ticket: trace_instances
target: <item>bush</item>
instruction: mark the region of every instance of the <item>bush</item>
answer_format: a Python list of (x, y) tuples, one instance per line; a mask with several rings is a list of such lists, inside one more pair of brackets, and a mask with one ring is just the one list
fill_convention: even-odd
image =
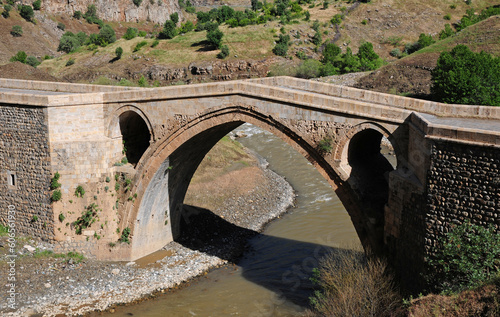
[(93, 4), (89, 5), (88, 5), (86, 13), (83, 16), (89, 24), (90, 23), (99, 24), (103, 22), (98, 18), (97, 11), (97, 9), (95, 5)]
[(41, 0), (37, 0), (32, 3), (33, 9), (38, 11), (39, 9), (40, 11), (41, 5)]
[(60, 178), (60, 174), (57, 172), (56, 172), (51, 180), (51, 182), (50, 189), (53, 190), (58, 188), (62, 186), (61, 185), (58, 181)]
[(17, 8), (19, 9), (19, 13), (25, 20), (29, 22), (33, 22), (34, 12), (32, 7), (28, 5), (21, 5)]
[(24, 51), (18, 51), (14, 56), (10, 58), (10, 62), (14, 62), (18, 61), (22, 63), (26, 63), (27, 55)]
[(8, 11), (7, 8), (11, 8), (9, 5), (5, 5), (4, 8), (4, 12), (3, 10), (2, 15), (5, 19), (6, 18), (10, 17), (10, 9)]
[(151, 45), (152, 48), (156, 47), (159, 43), (159, 41), (158, 40), (154, 40), (152, 44)]
[(190, 32), (194, 30), (194, 26), (193, 22), (189, 21), (184, 22), (186, 23), (182, 23), (180, 30), (181, 33), (186, 33)]
[(170, 20), (175, 24), (177, 24), (179, 21), (179, 17), (177, 12), (175, 12), (170, 15)]
[(65, 24), (61, 22), (59, 22), (57, 26), (57, 28), (63, 31), (65, 30)]
[(323, 64), (329, 63), (333, 64), (338, 58), (339, 54), (340, 56), (341, 51), (340, 47), (332, 43), (327, 43), (329, 44), (326, 44), (324, 49), (323, 52), (323, 56), (321, 60)]
[(123, 49), (121, 47), (117, 47), (115, 51), (116, 59), (120, 59), (121, 58), (123, 53)]
[(133, 0), (134, 5), (138, 7), (139, 7), (142, 2), (142, 0)]
[(373, 49), (373, 45), (369, 42), (365, 42), (360, 46), (357, 55), (358, 59), (359, 57), (360, 65), (359, 69), (363, 71), (372, 70), (374, 70), (378, 68), (382, 63), (382, 61)]
[(451, 24), (446, 24), (445, 27), (445, 29), (440, 32), (439, 35), (439, 39), (441, 40), (451, 36), (455, 33), (454, 32), (450, 25)]
[(127, 39), (125, 40), (130, 40), (136, 37), (137, 37), (138, 33), (138, 29), (136, 28), (129, 27), (126, 31), (122, 38)]
[(14, 25), (12, 28), (11, 32), (10, 32), (12, 36), (17, 37), (21, 37), (23, 33), (22, 27), (18, 25)]
[(496, 106), (500, 106), (500, 58), (495, 58), (485, 52), (477, 53), (472, 52), (466, 45), (458, 45), (449, 52), (442, 52), (437, 62), (437, 65), (431, 73), (432, 79), (431, 93), (434, 99), (446, 103), (471, 104)]
[(82, 214), (77, 220), (73, 222), (73, 225), (75, 229), (76, 234), (80, 235), (81, 234), (82, 234), (83, 229), (89, 228), (97, 219), (98, 206), (94, 203), (92, 203), (92, 204), (88, 206)]
[(63, 51), (67, 53), (69, 53), (75, 51), (81, 44), (79, 38), (74, 35), (74, 34), (70, 32), (67, 32), (61, 37), (60, 42), (58, 47), (58, 51)]
[(451, 20), (451, 15), (450, 14), (446, 14), (443, 18), (446, 20)]
[(108, 44), (113, 43), (116, 41), (116, 36), (115, 32), (111, 26), (107, 24), (101, 28), (99, 33), (99, 37), (101, 41), (101, 44), (106, 43)]
[(62, 195), (60, 190), (56, 190), (52, 193), (51, 200), (51, 201), (55, 202), (60, 200), (62, 196)]
[(221, 47), (222, 39), (223, 35), (224, 36), (223, 32), (218, 29), (215, 30), (211, 31), (210, 30), (207, 34), (206, 38), (210, 45), (218, 49), (219, 48)]
[(171, 39), (178, 35), (178, 31), (177, 31), (175, 23), (172, 22), (174, 21), (168, 20), (167, 20), (164, 25), (164, 26), (163, 30), (159, 33), (158, 37), (161, 39)]
[[(144, 76), (140, 76), (142, 77), (138, 80), (138, 83), (139, 87), (145, 87), (147, 86), (147, 82)], [(122, 163), (125, 164), (129, 162), (127, 161), (124, 162), (124, 161), (122, 158)]]
[(322, 65), (319, 61), (312, 59), (307, 59), (298, 66), (296, 76), (300, 78), (304, 78), (306, 79), (311, 78), (315, 78), (320, 76), (321, 69)]
[(72, 58), (71, 58), (66, 62), (65, 66), (67, 67), (73, 65), (75, 62), (76, 61)]
[(368, 258), (359, 249), (355, 250), (339, 249), (321, 260), (319, 268), (314, 270), (313, 282), (320, 286), (320, 290), (315, 291), (315, 295), (310, 299), (313, 309), (310, 315), (317, 316), (393, 316), (394, 312), (400, 307), (401, 299), (395, 290), (393, 278), (389, 272), (387, 264), (380, 260)]
[(138, 43), (137, 43), (133, 50), (133, 52), (136, 52), (140, 50), (143, 46), (147, 45), (147, 41), (142, 41)]
[(428, 261), (428, 271), (431, 272), (427, 277), (428, 281), (440, 291), (451, 292), (456, 292), (481, 285), (498, 274), (500, 267), (500, 233), (496, 233), (492, 225), (488, 228), (472, 224), (467, 221), (462, 224), (456, 226), (446, 235), (445, 239), (441, 244), (434, 257)]
[(42, 63), (35, 57), (33, 56), (28, 56), (26, 60), (26, 64), (31, 66), (35, 68)]
[(74, 195), (81, 198), (84, 196), (85, 192), (84, 188), (80, 185), (76, 187)]
[(123, 229), (121, 236), (119, 239), (119, 241), (125, 243), (130, 244), (129, 235), (130, 237), (130, 231), (131, 231), (129, 227), (127, 227)]
[(146, 37), (147, 36), (147, 32), (145, 31), (139, 31), (138, 36), (141, 37)]
[(196, 9), (192, 6), (188, 7), (184, 10), (188, 13), (195, 13)]
[(300, 60), (305, 60), (307, 59), (307, 55), (302, 51), (297, 51), (295, 54), (297, 58), (302, 59)]
[(421, 49), (430, 45), (434, 43), (435, 43), (435, 41), (430, 34), (428, 35), (421, 33), (419, 37), (418, 43), (419, 45), (419, 49)]
[(79, 20), (83, 15), (81, 11), (75, 11), (73, 15), (73, 17)]
[(221, 47), (221, 51), (217, 54), (217, 58), (222, 59), (226, 58), (230, 54), (229, 47), (226, 45), (222, 45)]
[(311, 41), (313, 44), (317, 46), (321, 44), (322, 40), (322, 37), (320, 32), (316, 32), (312, 38)]
[(394, 48), (394, 49), (390, 51), (390, 55), (394, 57), (399, 58), (401, 56), (401, 52), (399, 48)]

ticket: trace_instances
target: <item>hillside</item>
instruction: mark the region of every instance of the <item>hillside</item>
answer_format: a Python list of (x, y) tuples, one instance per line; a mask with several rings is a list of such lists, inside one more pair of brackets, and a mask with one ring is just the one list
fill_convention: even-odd
[[(388, 54), (392, 49), (417, 40), (420, 33), (436, 35), (445, 25), (459, 20), (470, 7), (460, 0), (374, 0), (368, 3), (349, 1), (329, 1), (327, 5), (318, 0), (301, 5), (303, 11), (310, 11), (310, 20), (306, 22), (303, 15), (285, 26), (279, 19), (265, 23), (233, 28), (223, 23), (220, 28), (224, 35), (222, 44), (227, 45), (231, 54), (224, 60), (217, 59), (218, 50), (209, 47), (205, 41), (207, 32), (188, 32), (169, 40), (160, 40), (158, 46), (152, 47), (154, 40), (150, 35), (161, 30), (161, 26), (150, 21), (142, 21), (138, 23), (116, 21), (110, 23), (120, 38), (130, 26), (148, 32), (147, 38), (121, 39), (105, 47), (82, 47), (68, 55), (56, 51), (59, 39), (64, 32), (56, 27), (63, 22), (66, 31), (92, 33), (98, 33), (97, 25), (88, 23), (83, 19), (77, 20), (68, 14), (85, 5), (87, 0), (73, 1), (72, 11), (64, 4), (53, 5), (52, 0), (43, 1), (42, 11), (35, 13), (37, 24), (26, 22), (13, 10), (9, 19), (0, 18), (0, 64), (4, 64), (20, 49), (41, 59), (47, 54), (56, 58), (44, 61), (38, 68), (63, 81), (114, 84), (126, 79), (125, 84), (136, 83), (143, 75), (149, 85), (163, 85), (266, 76), (272, 65), (283, 64), (292, 67), (302, 62), (297, 56), (298, 52), (309, 58), (320, 59), (322, 50), (311, 43), (315, 32), (312, 27), (315, 20), (320, 22), (319, 32), (323, 43), (334, 41), (345, 52), (349, 46), (354, 53), (364, 41), (373, 43), (375, 52), (389, 63), (393, 62), (398, 72), (387, 75), (416, 84), (400, 83), (401, 87), (387, 80), (374, 84), (364, 80), (359, 87), (378, 89), (377, 84), (386, 85), (385, 91), (398, 92), (425, 93), (427, 83), (421, 84), (419, 70), (435, 63), (434, 55), (414, 55), (398, 60)], [(292, 39), (286, 59), (273, 54), (272, 50), (282, 30)], [(219, 6), (220, 2), (213, 0), (192, 1), (198, 6), (196, 10), (206, 11)], [(249, 9), (250, 1), (230, 0), (225, 2), (238, 10)], [(478, 11), (497, 2), (492, 0), (476, 0), (473, 7)], [(187, 20), (196, 23), (196, 15), (181, 10), (179, 25)], [(329, 21), (332, 17), (345, 12), (345, 17), (338, 29)], [(25, 33), (20, 37), (14, 37), (9, 33), (13, 25), (21, 25)], [(124, 53), (120, 60), (115, 58), (115, 49), (122, 46)], [(146, 45), (134, 53), (133, 48), (141, 41), (146, 41)], [(98, 15), (109, 16), (108, 9), (98, 9)], [(139, 8), (156, 3), (152, 1), (142, 1)], [(112, 4), (121, 3), (124, 9), (129, 3), (116, 0)], [(66, 66), (70, 59), (74, 60), (74, 65)], [(175, 5), (169, 2), (169, 7), (176, 8), (177, 0)], [(405, 71), (400, 76), (400, 67)], [(118, 20), (128, 20), (123, 16)]]
[(471, 26), (452, 36), (383, 67), (360, 79), (355, 86), (359, 88), (391, 93), (415, 95), (424, 97), (430, 93), (431, 79), (431, 71), (436, 65), (438, 59), (441, 52), (445, 51), (449, 51), (458, 44), (464, 44), (476, 52), (484, 51), (496, 56), (500, 56), (500, 16), (493, 16), (486, 20)]

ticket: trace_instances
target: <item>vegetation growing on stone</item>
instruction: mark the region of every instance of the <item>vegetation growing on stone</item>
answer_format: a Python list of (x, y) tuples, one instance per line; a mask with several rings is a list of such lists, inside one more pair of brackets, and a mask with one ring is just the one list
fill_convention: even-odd
[(89, 228), (92, 224), (96, 222), (97, 218), (98, 206), (94, 203), (93, 203), (86, 207), (85, 211), (83, 211), (81, 216), (75, 221), (74, 220), (73, 225), (75, 229), (76, 234), (81, 235), (83, 229)]
[(84, 196), (85, 192), (84, 188), (80, 185), (78, 185), (75, 190), (75, 196), (82, 198)]
[(127, 228), (124, 228), (119, 239), (120, 242), (130, 244), (130, 238), (129, 240), (130, 233), (131, 231), (129, 227), (125, 227)]

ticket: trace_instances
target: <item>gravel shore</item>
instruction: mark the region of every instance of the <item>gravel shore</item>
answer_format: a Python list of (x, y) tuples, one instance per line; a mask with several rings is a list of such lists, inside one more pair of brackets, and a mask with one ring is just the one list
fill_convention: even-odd
[[(223, 205), (213, 211), (187, 205), (189, 224), (184, 224), (183, 239), (170, 243), (161, 250), (142, 261), (125, 263), (88, 260), (78, 263), (73, 260), (46, 257), (34, 258), (29, 250), (21, 245), (20, 249), (26, 256), (19, 260), (17, 269), (16, 300), (16, 311), (12, 312), (5, 301), (0, 302), (0, 316), (51, 316), (62, 315), (71, 316), (110, 309), (117, 304), (134, 302), (146, 298), (151, 294), (175, 287), (182, 283), (211, 269), (234, 261), (240, 256), (248, 239), (262, 230), (266, 223), (284, 213), (293, 205), (294, 195), (293, 190), (284, 178), (266, 168), (266, 162), (259, 157), (260, 166), (255, 168), (260, 172), (251, 171), (252, 177), (260, 177), (257, 185), (243, 195), (235, 195), (224, 200)], [(40, 250), (50, 250), (52, 246), (43, 242), (26, 242)], [(6, 262), (2, 259), (0, 269), (4, 273), (8, 268)], [(3, 273), (0, 280), (3, 286), (7, 284), (7, 276)], [(3, 299), (7, 297), (7, 286), (1, 291)], [(239, 171), (244, 173), (249, 168)]]

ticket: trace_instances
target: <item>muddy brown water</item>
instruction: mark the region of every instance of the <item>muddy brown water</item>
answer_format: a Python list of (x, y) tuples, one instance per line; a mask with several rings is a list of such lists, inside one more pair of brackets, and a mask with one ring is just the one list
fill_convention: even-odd
[(360, 243), (355, 230), (345, 209), (329, 185), (309, 162), (291, 147), (270, 133), (246, 124), (238, 129), (248, 136), (238, 139), (243, 145), (259, 154), (268, 161), (271, 169), (285, 177), (297, 193), (296, 204), (287, 214), (269, 224), (261, 234), (250, 240), (248, 250), (237, 264), (212, 271), (203, 277), (192, 281), (188, 287), (133, 306), (117, 307), (113, 316), (180, 316), (300, 316), (308, 306), (308, 299), (314, 289), (309, 279), (312, 269), (318, 266), (318, 262), (322, 255), (336, 248), (345, 248)]

